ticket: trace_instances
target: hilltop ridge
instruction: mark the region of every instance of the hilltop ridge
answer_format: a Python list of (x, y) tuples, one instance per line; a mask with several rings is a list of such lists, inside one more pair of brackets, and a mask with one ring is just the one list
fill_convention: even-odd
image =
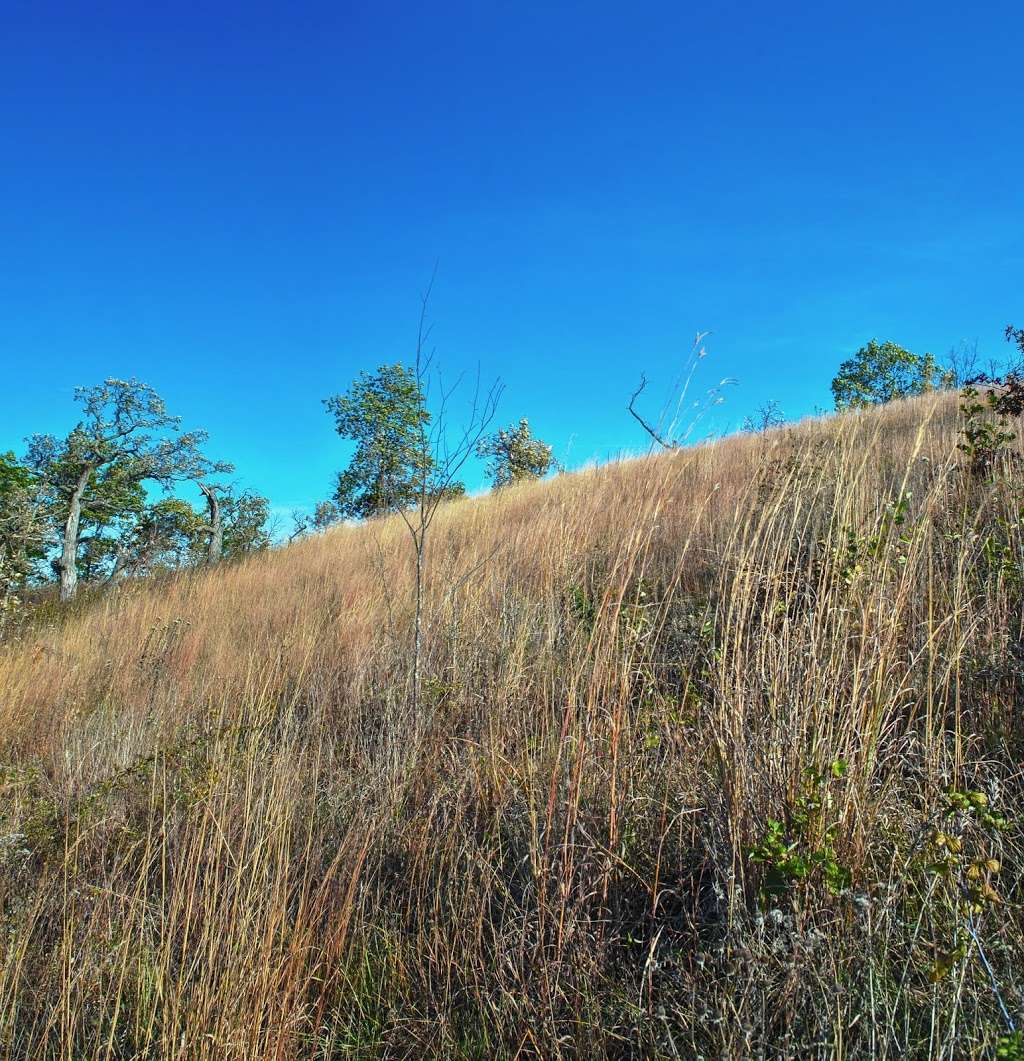
[[(230, 566), (122, 588), (0, 649), (0, 749), (6, 793), (1, 881), (8, 957), (0, 971), (0, 1041), (11, 1054), (42, 1056), (58, 1040), (82, 1057), (409, 1056), (735, 1056), (751, 1052), (924, 1054), (953, 1037), (985, 1052), (1002, 1036), (1000, 1000), (1021, 1000), (1020, 823), (1022, 546), (1020, 465), (1013, 446), (986, 480), (965, 471), (954, 396), (941, 394), (620, 462), (444, 506), (428, 546), (419, 710), (411, 711), (412, 567), (406, 529), (398, 517), (341, 527)], [(971, 952), (982, 946), (998, 988)]]

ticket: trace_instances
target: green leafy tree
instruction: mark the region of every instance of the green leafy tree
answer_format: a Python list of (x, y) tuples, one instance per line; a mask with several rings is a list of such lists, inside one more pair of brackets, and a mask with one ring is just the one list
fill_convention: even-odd
[(94, 582), (107, 578), (116, 565), (120, 541), (143, 516), (147, 508), (145, 487), (128, 463), (115, 462), (93, 472), (83, 498), (79, 530), (77, 573), (84, 582)]
[[(198, 511), (186, 500), (172, 496), (144, 506), (135, 519), (127, 525), (117, 545), (116, 559), (109, 578), (139, 577), (166, 571), (236, 559), (269, 546), (271, 542), (267, 529), (269, 501), (250, 490), (237, 495), (228, 487), (218, 487), (215, 497), (218, 528), (211, 526), (208, 515)], [(216, 560), (211, 561), (210, 544), (215, 537), (218, 542)]]
[(0, 453), (0, 630), (9, 615), (18, 608), (19, 594), (29, 577), (34, 566), (45, 554), (46, 527), (43, 503), (39, 493), (37, 477), (10, 452)]
[(13, 452), (0, 453), (0, 504), (5, 512), (16, 497), (24, 495), (30, 491), (36, 480), (31, 470), (17, 459)]
[(237, 495), (228, 494), (222, 501), (224, 533), (223, 542), (223, 555), (225, 559), (235, 560), (270, 547), (271, 541), (268, 525), (270, 505), (268, 499), (248, 489)]
[(214, 565), (224, 560), (235, 560), (270, 546), (271, 538), (268, 528), (270, 505), (268, 499), (251, 490), (236, 493), (232, 486), (199, 483), (207, 502), (206, 520), (200, 520), (192, 549), (194, 564)]
[(185, 500), (173, 496), (145, 506), (131, 524), (125, 528), (118, 543), (114, 564), (109, 577), (111, 581), (124, 577), (139, 577), (188, 566), (201, 547), (207, 528), (202, 516)]
[(533, 436), (527, 418), (522, 418), (519, 423), (499, 430), (492, 436), (482, 439), (477, 446), (477, 455), (489, 459), (488, 472), (496, 489), (519, 482), (543, 477), (553, 465), (552, 447)]
[(363, 519), (406, 508), (416, 501), (419, 486), (430, 478), (434, 465), (430, 450), (422, 443), (431, 418), (425, 407), (424, 393), (415, 371), (399, 364), (381, 366), (372, 374), (363, 372), (346, 393), (326, 399), (324, 403), (334, 418), (337, 434), (356, 443), (356, 451), (347, 468), (339, 474), (334, 499), (341, 517)]
[[(167, 489), (174, 481), (200, 478), (229, 466), (213, 463), (199, 452), (208, 435), (203, 431), (180, 433), (180, 418), (168, 414), (164, 403), (153, 389), (135, 380), (108, 379), (100, 385), (76, 389), (75, 398), (83, 407), (82, 419), (64, 439), (38, 434), (29, 440), (28, 464), (46, 489), (59, 536), (60, 550), (56, 563), (62, 601), (71, 600), (77, 589), (84, 517), (112, 521), (124, 515), (127, 496), (149, 480)], [(104, 494), (108, 487), (114, 498)]]
[(317, 503), (310, 521), (311, 528), (317, 532), (325, 530), (340, 521), (341, 517), (336, 504), (332, 501), (322, 501)]
[(429, 490), (429, 499), (438, 502), (448, 502), (466, 499), (467, 493), (465, 485), (460, 481), (455, 481), (447, 484), (439, 483), (433, 484)]
[(851, 358), (843, 362), (831, 385), (836, 408), (840, 410), (882, 404), (898, 399), (922, 393), (952, 384), (950, 373), (941, 369), (932, 354), (917, 355), (889, 341), (881, 343), (873, 339)]

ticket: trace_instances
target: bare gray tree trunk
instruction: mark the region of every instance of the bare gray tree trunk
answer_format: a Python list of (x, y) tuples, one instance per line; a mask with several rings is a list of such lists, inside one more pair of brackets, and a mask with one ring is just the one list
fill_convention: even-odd
[(63, 535), (62, 550), (58, 565), (60, 573), (60, 582), (59, 599), (64, 603), (74, 598), (78, 583), (77, 560), (78, 541), (81, 518), (82, 499), (93, 469), (90, 466), (81, 475), (69, 499), (68, 512)]
[(223, 528), (221, 506), (215, 487), (200, 483), (200, 488), (207, 500), (209, 515), (210, 538), (207, 553), (207, 563), (214, 566), (220, 562), (223, 550)]

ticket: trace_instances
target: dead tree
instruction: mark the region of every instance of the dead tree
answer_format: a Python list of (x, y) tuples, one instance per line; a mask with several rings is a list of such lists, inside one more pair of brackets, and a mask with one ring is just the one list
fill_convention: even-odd
[(207, 529), (209, 534), (205, 562), (212, 566), (218, 564), (222, 558), (224, 537), (222, 510), (221, 500), (219, 494), (224, 488), (218, 484), (211, 484), (200, 480), (197, 485), (206, 499), (208, 514), (208, 522)]

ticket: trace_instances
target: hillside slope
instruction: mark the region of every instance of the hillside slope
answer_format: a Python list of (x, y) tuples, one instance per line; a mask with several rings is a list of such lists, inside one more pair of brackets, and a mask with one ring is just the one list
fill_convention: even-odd
[(0, 970), (0, 1044), (6, 1056), (229, 1058), (384, 1056), (960, 1056), (991, 1052), (1024, 998), (1020, 801), (1024, 473), (1005, 455), (991, 481), (963, 471), (955, 403), (947, 395), (612, 465), (444, 508), (430, 548), (421, 708), (410, 712), (412, 564), (399, 520), (340, 529), (229, 568), (126, 589), (0, 650), (0, 896), (5, 954)]

